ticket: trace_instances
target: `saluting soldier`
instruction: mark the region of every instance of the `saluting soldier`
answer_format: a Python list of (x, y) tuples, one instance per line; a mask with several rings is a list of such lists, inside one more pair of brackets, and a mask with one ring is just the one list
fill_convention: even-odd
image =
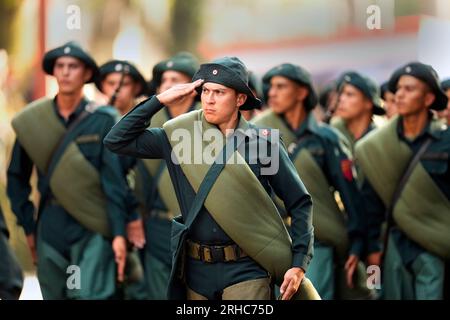
[[(449, 167), (450, 139), (450, 131), (447, 126), (433, 118), (431, 110), (439, 111), (445, 109), (448, 100), (440, 85), (437, 73), (431, 66), (416, 62), (411, 62), (395, 71), (389, 81), (389, 89), (394, 93), (399, 116), (392, 119), (383, 127), (366, 136), (356, 144), (356, 153), (357, 161), (364, 173), (365, 179), (362, 189), (368, 215), (368, 253), (374, 257), (373, 263), (380, 264), (383, 259), (384, 298), (389, 299), (442, 299), (444, 292), (444, 268), (450, 257), (450, 171)], [(387, 222), (387, 230), (383, 243), (380, 241), (381, 223)], [(384, 250), (384, 260), (380, 253)]]
[[(19, 223), (24, 229), (31, 252), (38, 269), (38, 278), (44, 299), (104, 299), (114, 297), (116, 290), (116, 279), (122, 281), (126, 255), (125, 229), (122, 223), (125, 212), (126, 187), (118, 157), (103, 146), (102, 139), (115, 123), (117, 114), (112, 107), (96, 107), (83, 96), (84, 83), (93, 82), (98, 73), (97, 65), (90, 55), (75, 43), (69, 42), (46, 53), (43, 59), (43, 68), (46, 73), (55, 77), (58, 84), (58, 94), (52, 99), (42, 98), (25, 107), (11, 122), (17, 135), (8, 172), (8, 182), (7, 189), (11, 204)], [(29, 182), (33, 167), (37, 167), (40, 201), (37, 210), (29, 199), (31, 187)]]
[[(173, 256), (173, 264), (168, 295), (173, 299), (271, 299), (271, 277), (281, 287), (282, 299), (289, 299), (297, 292), (309, 298), (317, 298), (317, 294), (304, 275), (312, 257), (313, 243), (313, 231), (311, 221), (311, 200), (284, 148), (279, 146), (279, 138), (269, 130), (250, 130), (251, 126), (240, 114), (239, 110), (253, 109), (261, 104), (248, 87), (248, 73), (245, 66), (237, 57), (226, 57), (202, 65), (194, 77), (192, 83), (177, 85), (139, 104), (116, 125), (104, 140), (105, 145), (115, 152), (146, 158), (165, 159), (171, 177), (182, 215), (173, 220), (171, 245)], [(193, 111), (166, 122), (162, 128), (146, 129), (154, 115), (164, 107), (183, 102), (195, 96), (197, 92), (201, 94), (202, 110)], [(272, 188), (279, 195), (292, 215), (292, 241), (270, 197)], [(263, 154), (242, 151), (254, 148), (257, 143), (273, 152)], [(177, 152), (180, 133), (184, 138), (185, 152)], [(203, 138), (203, 132), (217, 139)], [(238, 163), (227, 163), (230, 158)], [(236, 150), (241, 143), (243, 147)]]
[[(286, 62), (271, 69), (263, 77), (264, 86), (268, 88), (267, 99), (270, 109), (255, 118), (254, 123), (260, 126), (266, 126), (280, 130), (283, 140), (288, 147), (289, 156), (313, 200), (313, 224), (316, 238), (314, 244), (315, 257), (310, 266), (307, 274), (323, 299), (369, 298), (370, 293), (365, 287), (364, 267), (360, 264), (356, 273), (364, 247), (364, 225), (361, 219), (363, 213), (353, 173), (350, 151), (345, 149), (342, 137), (336, 130), (325, 124), (319, 124), (312, 113), (318, 101), (309, 73), (303, 68)], [(335, 199), (335, 192), (339, 193), (345, 208), (340, 208)], [(360, 286), (353, 290), (354, 283)]]

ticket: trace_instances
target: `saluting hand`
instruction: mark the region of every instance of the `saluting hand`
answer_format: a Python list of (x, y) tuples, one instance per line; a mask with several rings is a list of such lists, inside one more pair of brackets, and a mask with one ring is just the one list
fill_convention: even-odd
[(304, 277), (304, 270), (298, 267), (295, 267), (290, 269), (286, 272), (284, 276), (284, 280), (281, 286), (280, 287), (280, 292), (282, 296), (282, 300), (290, 300), (295, 293), (297, 292)]
[(166, 106), (170, 107), (172, 105), (178, 104), (183, 102), (187, 99), (194, 97), (197, 93), (195, 89), (201, 85), (204, 81), (203, 79), (199, 79), (193, 82), (185, 84), (178, 84), (173, 86), (169, 89), (157, 95), (156, 97), (160, 102)]
[(123, 236), (117, 236), (113, 239), (112, 246), (115, 256), (115, 261), (117, 265), (117, 278), (119, 282), (123, 282), (124, 280), (124, 273), (127, 253), (126, 240)]

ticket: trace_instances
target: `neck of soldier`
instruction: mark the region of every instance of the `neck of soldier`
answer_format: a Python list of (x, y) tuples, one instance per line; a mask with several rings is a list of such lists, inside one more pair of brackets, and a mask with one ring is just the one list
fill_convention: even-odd
[(168, 109), (170, 114), (172, 118), (174, 118), (182, 114), (186, 113), (193, 104), (194, 100), (195, 99), (188, 99), (185, 101), (181, 101), (183, 102), (175, 105), (171, 105)]
[(346, 126), (347, 128), (353, 136), (355, 140), (357, 140), (361, 138), (367, 130), (370, 125), (372, 121), (372, 114), (368, 112), (369, 113), (363, 113), (360, 115), (352, 119), (347, 120), (346, 122)]
[(59, 92), (56, 97), (56, 104), (59, 112), (62, 117), (67, 120), (70, 115), (75, 111), (77, 107), (80, 103), (83, 97), (83, 92), (81, 87), (80, 89), (74, 92), (68, 93), (63, 93)]
[(301, 103), (297, 104), (293, 107), (287, 110), (284, 114), (285, 119), (290, 126), (293, 130), (297, 130), (306, 118), (307, 116), (307, 112), (303, 104), (304, 103)]
[(224, 122), (221, 123), (216, 126), (219, 128), (223, 135), (227, 136), (233, 133), (231, 132), (233, 131), (228, 131), (227, 133), (227, 130), (235, 130), (238, 124), (239, 120), (239, 111), (240, 110), (236, 109), (236, 112), (232, 114), (230, 118)]
[(403, 116), (402, 117), (403, 132), (405, 137), (409, 139), (412, 139), (418, 136), (424, 129), (429, 121), (429, 116), (428, 111), (425, 107), (424, 109), (417, 113), (412, 114)]

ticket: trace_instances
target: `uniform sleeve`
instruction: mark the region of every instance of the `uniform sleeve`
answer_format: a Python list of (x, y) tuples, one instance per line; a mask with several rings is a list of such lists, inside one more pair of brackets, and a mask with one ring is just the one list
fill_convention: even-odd
[(361, 190), (362, 198), (364, 202), (365, 206), (365, 210), (367, 217), (366, 222), (367, 254), (381, 251), (381, 244), (380, 240), (381, 234), (381, 229), (382, 225), (385, 220), (385, 207), (382, 201), (377, 194), (367, 179), (365, 179), (362, 185)]
[(26, 152), (17, 140), (16, 140), (13, 148), (11, 160), (7, 173), (8, 182), (7, 183), (7, 192), (11, 205), (13, 211), (17, 218), (18, 224), (22, 226), (27, 236), (28, 235), (34, 233), (36, 223), (34, 218), (35, 208), (33, 204), (29, 199), (31, 191), (30, 178), (32, 172), (33, 164)]
[(347, 214), (347, 230), (350, 242), (350, 248), (349, 253), (362, 257), (365, 253), (365, 237), (364, 208), (361, 199), (361, 195), (356, 185), (356, 181), (354, 178), (354, 167), (352, 162), (336, 143), (333, 147), (324, 148), (326, 149), (327, 174), (333, 187), (338, 191), (341, 198)]
[(312, 203), (311, 198), (300, 178), (283, 145), (280, 142), (279, 153), (279, 167), (277, 172), (273, 175), (268, 176), (270, 184), (276, 194), (284, 203), (286, 210), (291, 216), (291, 227), (292, 243), (293, 259), (292, 266), (301, 268), (306, 272), (313, 255), (313, 249), (314, 235), (312, 223)]
[(165, 133), (162, 128), (155, 128), (147, 129), (150, 124), (151, 117), (159, 111), (163, 106), (155, 96), (154, 96), (140, 103), (127, 114), (113, 127), (104, 140), (105, 146), (111, 151), (120, 154), (128, 155), (141, 158), (163, 159), (163, 149)]
[[(123, 170), (120, 160), (118, 155), (103, 147), (102, 150), (102, 156), (100, 170), (100, 174), (102, 186), (104, 192), (107, 200), (107, 211), (109, 222), (113, 236), (126, 236), (126, 224), (129, 218), (127, 204), (129, 188)], [(104, 129), (105, 135), (110, 130), (114, 123), (114, 119), (110, 117)]]

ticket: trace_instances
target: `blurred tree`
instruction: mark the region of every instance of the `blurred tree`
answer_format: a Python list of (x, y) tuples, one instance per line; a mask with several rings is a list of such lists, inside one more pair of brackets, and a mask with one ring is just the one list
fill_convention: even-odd
[(23, 1), (21, 0), (2, 0), (0, 3), (0, 48), (5, 48), (8, 52), (13, 44), (13, 22), (15, 18), (15, 15), (20, 7)]

